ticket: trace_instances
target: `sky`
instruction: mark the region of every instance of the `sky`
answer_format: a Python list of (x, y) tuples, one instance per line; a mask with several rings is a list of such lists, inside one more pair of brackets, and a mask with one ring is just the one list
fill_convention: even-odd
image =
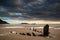
[(8, 23), (15, 24), (24, 22), (31, 23), (45, 24), (60, 24), (60, 0), (0, 0), (0, 19), (1, 19), (8, 22)]

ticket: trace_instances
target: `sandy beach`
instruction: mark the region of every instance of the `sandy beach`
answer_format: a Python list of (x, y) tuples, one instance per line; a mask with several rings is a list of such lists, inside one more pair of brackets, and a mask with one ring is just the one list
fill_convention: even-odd
[[(0, 30), (0, 40), (60, 40), (60, 29), (58, 28), (50, 28), (49, 31), (50, 33), (48, 37), (38, 36), (38, 35), (43, 33), (43, 28), (34, 28), (36, 29), (41, 32), (35, 32), (31, 29), (27, 27), (23, 28), (5, 28), (1, 27)], [(36, 35), (37, 36), (33, 36), (32, 33), (33, 31)], [(17, 33), (10, 33), (10, 31), (13, 31)], [(21, 35), (20, 33), (24, 33), (26, 35)], [(29, 34), (30, 32), (31, 36), (27, 35), (28, 32)]]

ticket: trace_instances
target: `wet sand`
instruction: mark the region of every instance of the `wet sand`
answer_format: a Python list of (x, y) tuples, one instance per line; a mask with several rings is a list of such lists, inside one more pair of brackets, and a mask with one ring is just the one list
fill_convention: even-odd
[[(59, 28), (51, 28), (49, 30), (50, 31), (50, 35), (48, 37), (42, 37), (42, 36), (32, 36), (32, 32), (34, 32), (35, 34), (38, 35), (38, 34), (42, 34), (43, 30), (42, 28), (36, 28), (38, 31), (40, 31), (40, 33), (36, 32), (33, 31), (32, 29), (30, 30), (30, 28), (27, 28), (27, 27), (26, 28), (0, 28), (0, 40), (60, 40), (60, 29)], [(28, 36), (28, 35), (22, 35), (18, 33), (24, 33), (27, 34), (27, 33), (30, 33), (31, 34), (31, 36)], [(10, 31), (15, 31), (16, 33), (10, 33)], [(16, 34), (17, 33), (17, 34)]]

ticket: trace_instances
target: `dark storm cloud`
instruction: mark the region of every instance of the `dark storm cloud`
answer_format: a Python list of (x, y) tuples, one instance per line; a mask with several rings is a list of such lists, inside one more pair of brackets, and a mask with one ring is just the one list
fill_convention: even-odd
[[(19, 17), (17, 18), (21, 17), (25, 19), (32, 19), (36, 18), (34, 19), (47, 20), (54, 20), (59, 21), (60, 20), (59, 16), (60, 18), (60, 0), (0, 0), (0, 16), (3, 17), (1, 16), (13, 17), (17, 17), (15, 18)], [(15, 13), (16, 13), (16, 14), (15, 15)], [(19, 14), (19, 15), (18, 16), (18, 14)], [(20, 15), (21, 14), (23, 15)]]

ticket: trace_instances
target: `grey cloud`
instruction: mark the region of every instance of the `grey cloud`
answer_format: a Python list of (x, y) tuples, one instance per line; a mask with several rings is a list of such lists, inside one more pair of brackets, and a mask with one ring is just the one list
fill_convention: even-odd
[[(60, 18), (60, 0), (0, 0), (0, 16), (3, 17), (1, 16), (13, 17), (17, 18), (22, 17), (21, 20), (22, 18), (25, 19), (34, 19), (35, 18), (41, 20), (52, 20), (59, 21), (60, 20), (59, 16)], [(12, 12), (12, 14), (17, 13), (22, 13), (24, 15), (20, 16), (22, 15), (10, 15), (9, 12)], [(1, 8), (2, 6), (2, 10)]]

